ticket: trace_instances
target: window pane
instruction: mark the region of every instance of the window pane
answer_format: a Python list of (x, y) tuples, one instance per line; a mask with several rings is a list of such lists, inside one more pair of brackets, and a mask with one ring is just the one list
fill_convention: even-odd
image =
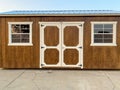
[(25, 28), (25, 29), (29, 28), (29, 24), (23, 24), (22, 23), (21, 28)]
[(14, 39), (20, 39), (20, 34), (13, 34), (12, 37)]
[(29, 33), (29, 29), (21, 29), (21, 32), (24, 33)]
[(104, 33), (113, 33), (113, 29), (104, 29)]
[(113, 39), (104, 39), (104, 43), (112, 43), (113, 41)]
[(21, 29), (22, 33), (29, 33), (29, 24), (25, 24), (27, 25), (21, 25)]
[(20, 33), (21, 32), (21, 28), (20, 25), (16, 24), (13, 24), (11, 27), (12, 31), (10, 32), (15, 33)]
[(29, 34), (22, 34), (21, 37), (23, 39), (29, 39)]
[(12, 37), (12, 42), (15, 43), (29, 43), (29, 34), (13, 34)]
[(94, 29), (94, 33), (103, 33), (103, 29)]
[(113, 38), (113, 35), (111, 34), (104, 34), (104, 38)]
[(21, 43), (29, 43), (29, 39), (23, 39), (22, 38)]
[(94, 39), (94, 43), (103, 43), (103, 39)]
[(20, 43), (20, 39), (12, 39), (12, 43)]
[(103, 38), (103, 34), (94, 34), (94, 38)]
[(22, 34), (21, 37), (21, 42), (24, 43), (28, 43), (29, 41), (29, 34)]
[(103, 24), (94, 24), (94, 28), (103, 28)]
[(113, 24), (104, 24), (104, 28), (111, 28), (112, 29), (113, 28)]

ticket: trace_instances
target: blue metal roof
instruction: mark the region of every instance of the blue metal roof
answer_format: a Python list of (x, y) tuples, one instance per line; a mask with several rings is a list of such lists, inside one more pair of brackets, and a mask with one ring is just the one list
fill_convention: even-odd
[(21, 11), (11, 11), (0, 13), (0, 15), (77, 15), (75, 14), (80, 15), (97, 15), (95, 14), (99, 15), (104, 14), (104, 15), (108, 14), (106, 15), (110, 14), (108, 15), (115, 14), (120, 14), (120, 11), (108, 10), (25, 10)]

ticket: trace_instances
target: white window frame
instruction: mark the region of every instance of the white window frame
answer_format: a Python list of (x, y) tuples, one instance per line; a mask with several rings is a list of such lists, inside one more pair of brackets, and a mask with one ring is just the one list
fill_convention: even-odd
[[(8, 46), (32, 46), (33, 45), (32, 42), (32, 23), (34, 22), (8, 22), (8, 39), (9, 37), (8, 42)], [(29, 39), (29, 43), (14, 43), (12, 42), (11, 33), (11, 25), (13, 24), (29, 24), (30, 25), (30, 29), (29, 36), (30, 34)]]
[[(102, 22), (98, 21), (100, 22), (92, 21), (91, 24), (91, 46), (117, 46), (116, 41), (116, 37), (117, 25), (117, 21), (110, 21)], [(94, 24), (113, 24), (113, 43), (94, 43)]]

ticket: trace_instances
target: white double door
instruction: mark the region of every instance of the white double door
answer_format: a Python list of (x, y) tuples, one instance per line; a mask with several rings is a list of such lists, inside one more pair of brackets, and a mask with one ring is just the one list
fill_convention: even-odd
[(83, 68), (83, 22), (40, 22), (40, 68), (45, 67), (78, 67)]

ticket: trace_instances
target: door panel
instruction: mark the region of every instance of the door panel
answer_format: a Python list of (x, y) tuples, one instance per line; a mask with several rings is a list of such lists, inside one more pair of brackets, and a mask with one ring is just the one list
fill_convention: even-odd
[(59, 63), (59, 51), (56, 49), (46, 49), (44, 53), (44, 58), (45, 56), (44, 61), (45, 59), (45, 64), (49, 64), (47, 65), (54, 64), (55, 65)]
[(64, 45), (67, 46), (75, 46), (79, 44), (79, 29), (75, 26), (66, 26), (64, 29)]
[(50, 46), (57, 46), (59, 43), (59, 28), (56, 26), (46, 26), (44, 30), (44, 39), (45, 45)]
[(63, 54), (64, 59), (64, 63), (67, 65), (77, 65), (75, 64), (79, 63), (79, 51), (75, 49), (65, 49), (64, 52), (64, 56)]

